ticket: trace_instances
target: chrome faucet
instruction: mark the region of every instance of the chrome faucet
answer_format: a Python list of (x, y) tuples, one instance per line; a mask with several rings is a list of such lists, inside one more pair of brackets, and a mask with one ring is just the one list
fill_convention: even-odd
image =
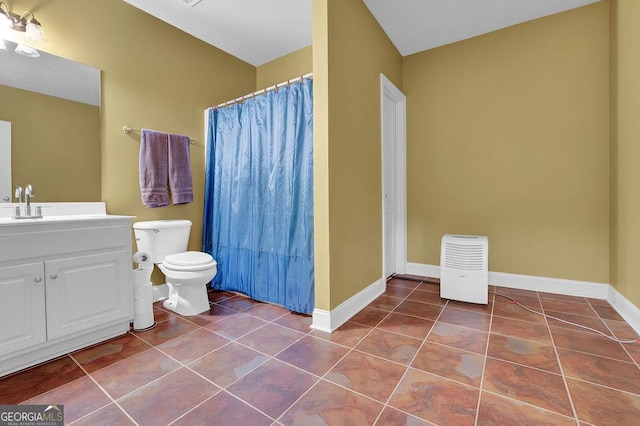
[(23, 188), (20, 186), (16, 186), (14, 196), (18, 199), (18, 203), (20, 203), (20, 205), (23, 201)]
[(34, 196), (33, 191), (32, 185), (28, 184), (25, 188), (25, 192), (24, 190), (25, 195), (26, 209), (26, 213), (25, 215), (29, 217), (32, 216), (31, 213), (31, 198)]

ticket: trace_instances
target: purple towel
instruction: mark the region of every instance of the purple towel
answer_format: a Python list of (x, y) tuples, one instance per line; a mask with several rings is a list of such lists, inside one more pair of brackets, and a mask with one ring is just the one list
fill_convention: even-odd
[(139, 159), (139, 173), (142, 203), (146, 206), (151, 208), (167, 206), (168, 202), (168, 139), (166, 134), (146, 129), (141, 129), (141, 137)]
[(192, 174), (190, 159), (190, 139), (188, 136), (168, 134), (168, 158), (169, 184), (171, 192), (172, 204), (185, 204), (193, 201)]

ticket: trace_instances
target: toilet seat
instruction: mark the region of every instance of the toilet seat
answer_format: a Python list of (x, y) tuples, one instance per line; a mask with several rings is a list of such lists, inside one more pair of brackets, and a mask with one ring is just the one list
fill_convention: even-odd
[(163, 266), (167, 269), (177, 271), (201, 271), (213, 268), (218, 264), (209, 254), (201, 252), (191, 251), (187, 252), (174, 254), (164, 257)]

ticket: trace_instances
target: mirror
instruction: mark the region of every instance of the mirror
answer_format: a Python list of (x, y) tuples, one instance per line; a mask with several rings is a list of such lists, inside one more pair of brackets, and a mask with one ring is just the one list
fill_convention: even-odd
[[(37, 59), (16, 54), (9, 41), (7, 50), (0, 50), (0, 121), (11, 124), (3, 126), (10, 128), (10, 140), (0, 144), (0, 174), (10, 175), (8, 179), (0, 177), (0, 183), (7, 181), (14, 186), (33, 185), (36, 202), (100, 201), (100, 70), (44, 52)], [(0, 195), (4, 195), (7, 189), (0, 187)], [(8, 188), (13, 202), (13, 189)], [(6, 166), (10, 157), (10, 171)], [(7, 201), (0, 196), (0, 202)]]

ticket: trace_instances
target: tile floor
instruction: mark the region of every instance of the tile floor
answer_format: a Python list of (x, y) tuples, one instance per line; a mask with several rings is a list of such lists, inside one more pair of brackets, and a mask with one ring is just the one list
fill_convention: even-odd
[[(598, 335), (526, 311), (502, 297), (491, 294), (488, 306), (474, 305), (440, 299), (437, 282), (395, 278), (389, 281), (387, 291), (333, 334), (310, 330), (311, 318), (227, 292), (210, 292), (211, 310), (208, 314), (182, 318), (155, 305), (155, 318), (159, 325), (152, 330), (130, 334), (0, 379), (0, 404), (64, 404), (66, 424), (81, 425), (301, 425), (628, 425), (640, 423), (640, 344), (621, 345)], [(627, 339), (634, 339), (638, 336), (605, 301), (492, 287), (529, 307)]]

